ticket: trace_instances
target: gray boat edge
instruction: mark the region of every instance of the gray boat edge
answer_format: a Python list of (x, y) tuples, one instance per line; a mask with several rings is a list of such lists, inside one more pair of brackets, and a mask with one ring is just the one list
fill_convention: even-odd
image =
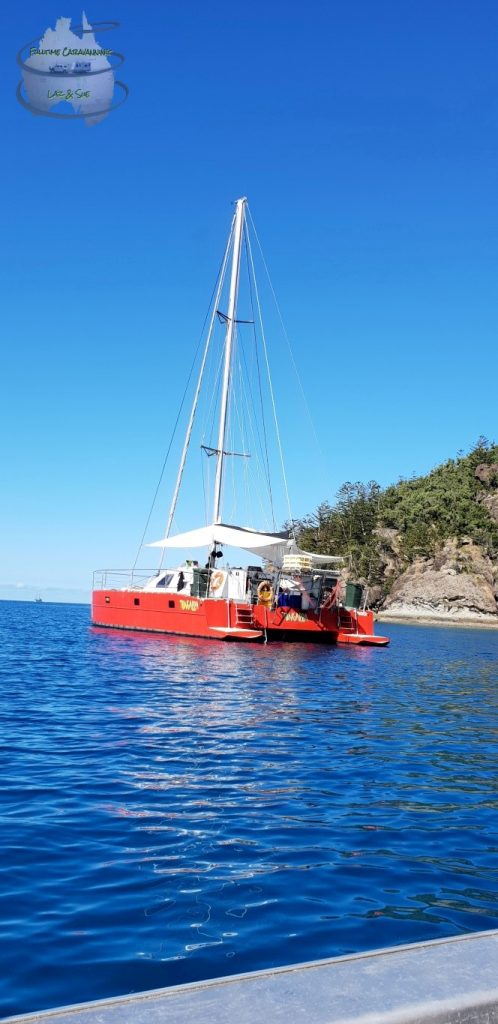
[(272, 1023), (298, 1024), (311, 1021), (323, 1024), (414, 1024), (431, 1021), (435, 1024), (471, 1024), (498, 1024), (498, 929), (354, 954), (180, 985), (6, 1018), (10, 1022), (33, 1021), (75, 1024), (146, 1024), (239, 1024)]

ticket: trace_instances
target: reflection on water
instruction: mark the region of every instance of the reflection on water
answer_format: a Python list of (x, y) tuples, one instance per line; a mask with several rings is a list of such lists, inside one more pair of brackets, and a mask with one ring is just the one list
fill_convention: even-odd
[(498, 925), (497, 868), (497, 634), (482, 631), (392, 626), (392, 648), (345, 650), (302, 645), (249, 646), (89, 629), (86, 608), (3, 605), (1, 635), (5, 657), (2, 718), (4, 739), (2, 935), (2, 1010), (17, 1012), (151, 987)]

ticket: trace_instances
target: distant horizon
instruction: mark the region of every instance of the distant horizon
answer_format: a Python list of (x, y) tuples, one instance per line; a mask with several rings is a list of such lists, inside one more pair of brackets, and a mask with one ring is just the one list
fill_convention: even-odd
[(34, 585), (26, 584), (21, 586), (17, 585), (0, 583), (0, 601), (13, 601), (21, 603), (36, 603), (37, 599), (41, 598), (43, 603), (91, 604), (91, 587), (86, 588), (72, 587), (58, 587), (47, 585)]
[(62, 604), (72, 605), (91, 606), (91, 601), (59, 600), (52, 600), (44, 599), (40, 602), (35, 599), (25, 598), (12, 598), (0, 597), (0, 603), (21, 603), (30, 604), (34, 603), (53, 604)]

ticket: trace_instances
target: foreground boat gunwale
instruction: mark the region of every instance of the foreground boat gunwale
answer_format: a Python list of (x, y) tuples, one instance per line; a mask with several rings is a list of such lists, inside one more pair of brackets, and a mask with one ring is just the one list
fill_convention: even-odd
[(64, 1022), (90, 1021), (96, 1024), (138, 1024), (146, 1018), (153, 1024), (168, 1022), (176, 1024), (210, 1024), (215, 1017), (219, 1024), (231, 1024), (235, 1018), (241, 1024), (252, 1024), (256, 1021), (312, 1020), (319, 1024), (409, 1024), (489, 1024), (498, 1018), (498, 984), (496, 980), (496, 962), (498, 951), (498, 929), (421, 941), (212, 978), (63, 1006), (4, 1018), (5, 1024)]

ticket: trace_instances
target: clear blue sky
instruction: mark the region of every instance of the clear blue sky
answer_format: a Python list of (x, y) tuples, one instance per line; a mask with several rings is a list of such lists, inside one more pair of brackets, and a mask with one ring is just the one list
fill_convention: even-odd
[[(294, 514), (309, 512), (346, 479), (377, 479), (382, 485), (429, 468), (472, 443), (480, 433), (496, 438), (498, 215), (498, 103), (497, 74), (498, 12), (495, 3), (399, 2), (305, 3), (139, 3), (116, 0), (112, 9), (99, 1), (85, 8), (90, 22), (119, 19), (120, 31), (101, 40), (127, 56), (119, 75), (131, 89), (128, 103), (94, 127), (31, 116), (16, 101), (16, 50), (64, 15), (80, 21), (81, 9), (29, 1), (3, 11), (1, 302), (2, 346), (1, 401), (2, 479), (0, 584), (29, 584), (37, 588), (87, 588), (93, 567), (130, 565), (135, 554), (170, 435), (173, 416), (198, 337), (231, 214), (231, 200), (248, 195), (326, 458), (307, 457), (301, 430), (286, 449)], [(161, 509), (150, 538), (160, 535), (166, 512)]]

